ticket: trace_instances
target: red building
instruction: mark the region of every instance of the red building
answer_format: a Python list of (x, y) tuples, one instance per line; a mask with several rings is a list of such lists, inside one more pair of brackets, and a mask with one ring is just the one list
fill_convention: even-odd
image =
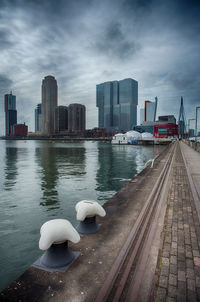
[(13, 126), (14, 130), (13, 128), (14, 132), (13, 130), (13, 136), (27, 136), (28, 132), (28, 126), (24, 124), (17, 124)]
[(174, 124), (157, 124), (159, 125), (154, 125), (154, 133), (155, 137), (163, 137), (174, 136), (178, 135), (178, 125)]

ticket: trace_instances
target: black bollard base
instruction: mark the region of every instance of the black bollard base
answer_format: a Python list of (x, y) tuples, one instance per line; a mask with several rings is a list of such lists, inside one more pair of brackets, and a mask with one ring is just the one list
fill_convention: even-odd
[(100, 228), (100, 224), (99, 226), (96, 222), (96, 216), (92, 216), (94, 217), (89, 217), (85, 218), (85, 220), (84, 221), (80, 221), (79, 225), (76, 228), (76, 229), (80, 235), (84, 235), (93, 234), (98, 232)]
[(50, 271), (56, 271), (65, 272), (72, 263), (77, 259), (80, 254), (79, 252), (72, 252), (72, 251), (68, 249), (68, 242), (63, 242), (65, 243), (58, 244), (54, 244), (36, 261), (32, 266), (43, 270)]

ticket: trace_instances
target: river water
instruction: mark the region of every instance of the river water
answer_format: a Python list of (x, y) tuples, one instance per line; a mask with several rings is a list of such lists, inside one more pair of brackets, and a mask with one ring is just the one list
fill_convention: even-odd
[(76, 223), (75, 204), (82, 199), (92, 199), (97, 201), (102, 204), (143, 169), (146, 162), (157, 154), (162, 150), (163, 146), (143, 146), (117, 145), (113, 146), (109, 143), (85, 141), (81, 142), (27, 141), (8, 141), (0, 140), (0, 291), (14, 280), (36, 260), (43, 253), (38, 249), (39, 233), (41, 225), (48, 220), (58, 218), (63, 218), (67, 219), (76, 227)]

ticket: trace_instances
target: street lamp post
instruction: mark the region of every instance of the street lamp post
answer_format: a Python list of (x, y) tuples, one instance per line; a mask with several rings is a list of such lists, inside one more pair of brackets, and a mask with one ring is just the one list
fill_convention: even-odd
[(189, 139), (189, 134), (190, 126), (190, 122), (191, 120), (195, 120), (195, 118), (190, 118), (192, 119), (188, 119), (188, 137)]
[(196, 113), (195, 126), (195, 141), (197, 141), (197, 112), (199, 108), (200, 110), (200, 106), (197, 106), (196, 109)]

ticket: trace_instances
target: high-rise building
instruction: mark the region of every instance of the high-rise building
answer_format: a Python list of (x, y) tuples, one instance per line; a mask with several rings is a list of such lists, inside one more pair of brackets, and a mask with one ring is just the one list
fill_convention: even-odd
[(68, 110), (67, 106), (57, 106), (55, 109), (55, 133), (59, 133), (61, 131), (67, 130), (68, 128)]
[(17, 118), (16, 101), (16, 96), (11, 94), (13, 93), (11, 91), (10, 94), (6, 94), (5, 97), (5, 136), (9, 136), (14, 134), (13, 131), (13, 125), (17, 124)]
[(72, 132), (77, 132), (84, 131), (86, 126), (86, 113), (85, 106), (80, 104), (74, 103), (75, 104), (70, 104), (68, 107), (68, 130)]
[(144, 116), (144, 120), (147, 121), (155, 121), (156, 119), (157, 103), (157, 96), (155, 99), (155, 102), (147, 101), (149, 100), (145, 101)]
[(115, 81), (102, 83), (96, 86), (96, 105), (99, 109), (98, 116), (98, 124), (99, 128), (104, 128), (108, 130), (118, 130), (125, 131), (132, 130), (133, 126), (137, 124), (137, 115), (138, 93), (138, 82), (130, 78), (119, 81)]
[(57, 83), (56, 79), (52, 76), (49, 75), (44, 78), (42, 82), (42, 133), (45, 135), (50, 135), (54, 133), (55, 125), (55, 109), (57, 106)]
[(140, 126), (144, 121), (144, 108), (141, 108), (140, 111)]
[(42, 130), (42, 104), (37, 104), (37, 107), (35, 109), (35, 132), (41, 132)]

